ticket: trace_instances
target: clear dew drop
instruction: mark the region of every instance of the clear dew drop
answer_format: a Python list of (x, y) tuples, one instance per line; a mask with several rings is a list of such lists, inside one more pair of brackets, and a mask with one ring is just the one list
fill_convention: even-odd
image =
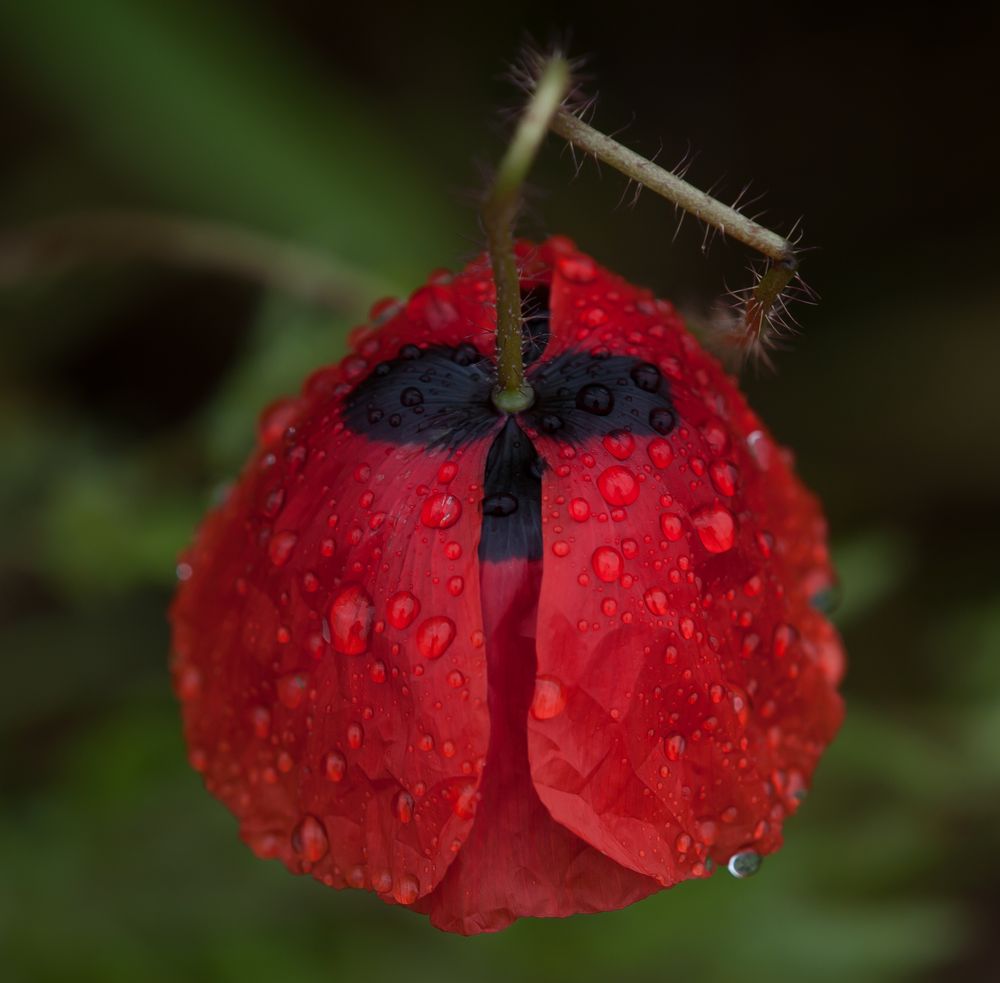
[(346, 771), (347, 765), (346, 759), (343, 754), (338, 751), (331, 751), (324, 757), (324, 770), (327, 779), (333, 782), (338, 783), (343, 780)]
[(723, 553), (733, 548), (735, 541), (735, 519), (730, 511), (720, 506), (711, 506), (700, 510), (693, 515), (692, 520), (703, 546), (711, 553)]
[(613, 547), (601, 546), (594, 550), (591, 561), (594, 572), (600, 580), (606, 583), (616, 582), (620, 579), (623, 572), (624, 562), (622, 555)]
[(291, 835), (291, 844), (293, 849), (302, 859), (311, 863), (316, 863), (326, 855), (329, 847), (326, 831), (321, 821), (313, 815), (306, 815), (294, 828)]
[(734, 877), (738, 879), (745, 879), (757, 873), (763, 860), (759, 854), (751, 850), (743, 850), (732, 855), (727, 862), (727, 870)]
[(669, 761), (677, 761), (683, 756), (686, 746), (686, 739), (681, 735), (675, 733), (667, 737), (664, 742), (664, 751)]
[(350, 585), (342, 590), (331, 603), (329, 619), (333, 645), (336, 651), (346, 654), (359, 654), (366, 651), (374, 617), (374, 606), (369, 596), (360, 586)]
[(436, 659), (441, 657), (453, 642), (456, 634), (456, 626), (453, 620), (446, 616), (434, 616), (423, 621), (417, 629), (416, 637), (418, 652), (427, 659)]
[(614, 465), (604, 470), (598, 478), (597, 483), (600, 493), (609, 504), (615, 506), (627, 506), (633, 504), (639, 496), (639, 484), (633, 472), (623, 465)]
[(567, 700), (565, 690), (561, 682), (557, 678), (542, 675), (536, 678), (534, 694), (531, 706), (531, 715), (538, 720), (549, 720), (559, 715), (565, 708)]
[(413, 796), (408, 792), (404, 790), (400, 790), (393, 799), (393, 811), (396, 818), (401, 824), (409, 824), (413, 818), (414, 802)]
[(455, 525), (460, 519), (462, 512), (461, 501), (456, 497), (448, 493), (440, 492), (427, 497), (421, 509), (421, 522), (429, 528), (445, 529)]
[(598, 416), (606, 416), (614, 409), (614, 398), (610, 390), (599, 383), (588, 383), (580, 388), (577, 394), (576, 401), (577, 408)]
[(416, 596), (407, 591), (399, 591), (388, 600), (386, 611), (386, 617), (390, 625), (399, 630), (404, 630), (410, 626), (419, 614), (421, 605)]
[(298, 539), (297, 535), (290, 531), (281, 531), (272, 536), (268, 545), (269, 558), (274, 565), (278, 567), (284, 566), (291, 556)]

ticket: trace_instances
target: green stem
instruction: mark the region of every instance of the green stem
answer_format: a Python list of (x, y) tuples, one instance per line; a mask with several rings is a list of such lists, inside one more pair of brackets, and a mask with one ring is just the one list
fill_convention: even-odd
[(34, 276), (50, 274), (90, 262), (148, 260), (186, 267), (217, 270), (287, 292), (304, 300), (335, 311), (354, 310), (375, 297), (392, 293), (392, 287), (321, 253), (236, 226), (189, 217), (120, 209), (71, 213), (13, 229), (0, 230), (0, 288), (12, 286)]
[(515, 413), (528, 408), (533, 403), (534, 393), (524, 378), (523, 353), (523, 321), (521, 312), (520, 285), (514, 249), (514, 225), (520, 203), (521, 188), (541, 143), (569, 88), (570, 68), (566, 58), (554, 55), (546, 62), (512, 140), (499, 166), (493, 185), (482, 212), (496, 288), (498, 382), (493, 393), (493, 402), (502, 412)]

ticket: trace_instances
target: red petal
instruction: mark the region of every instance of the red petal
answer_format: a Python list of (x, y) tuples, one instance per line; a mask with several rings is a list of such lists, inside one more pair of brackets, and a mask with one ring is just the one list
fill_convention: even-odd
[[(370, 887), (388, 900), (408, 904), (436, 888), (472, 826), (472, 809), (489, 743), (486, 672), (477, 557), (484, 464), (491, 436), (458, 452), (376, 444), (343, 428), (339, 400), (378, 361), (395, 357), (402, 344), (455, 343), (488, 331), (491, 312), (482, 302), (483, 279), (468, 274), (455, 290), (438, 284), (422, 288), (377, 336), (362, 330), (355, 338), (356, 351), (337, 367), (319, 371), (308, 381), (301, 398), (271, 407), (261, 425), (261, 445), (222, 507), (207, 517), (188, 559), (191, 570), (172, 607), (176, 676), (191, 753), (208, 786), (239, 818), (242, 835), (258, 854), (278, 857), (294, 871), (309, 872), (331, 886)], [(447, 515), (435, 506), (427, 506), (448, 497)]]
[(473, 831), (437, 890), (417, 904), (440, 929), (468, 934), (501, 930), (520, 916), (557, 916), (621, 908), (660, 888), (656, 882), (616, 864), (552, 819), (532, 785), (528, 760), (526, 721), (529, 709), (544, 716), (558, 706), (559, 694), (546, 687), (544, 679), (535, 690), (535, 636), (541, 565), (514, 560), (500, 564), (486, 563), (481, 570), (487, 649), (491, 739)]
[(538, 674), (565, 695), (562, 710), (529, 718), (529, 754), (535, 788), (555, 819), (616, 861), (668, 885), (706, 872), (706, 857), (722, 864), (740, 848), (766, 853), (779, 846), (782, 821), (795, 807), (821, 752), (838, 727), (843, 710), (835, 688), (842, 668), (839, 641), (829, 623), (809, 606), (810, 593), (831, 579), (819, 511), (731, 382), (684, 330), (671, 306), (627, 285), (560, 241), (545, 247), (555, 269), (551, 287), (552, 337), (546, 358), (570, 348), (626, 355), (654, 364), (668, 378), (680, 424), (667, 438), (637, 434), (634, 449), (616, 435), (601, 435), (574, 449), (540, 433), (535, 442), (549, 466), (542, 479), (545, 555), (538, 624)]

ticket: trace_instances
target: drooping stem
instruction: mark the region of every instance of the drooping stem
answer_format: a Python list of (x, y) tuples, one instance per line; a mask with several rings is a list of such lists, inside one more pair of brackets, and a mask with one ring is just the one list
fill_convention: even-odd
[(394, 292), (391, 286), (318, 252), (241, 227), (186, 216), (122, 210), (102, 210), (71, 213), (0, 232), (0, 289), (36, 276), (47, 275), (88, 263), (144, 260), (227, 273), (287, 292), (306, 301), (337, 311), (352, 310), (376, 297)]
[(561, 111), (552, 119), (552, 129), (566, 140), (668, 200), (724, 234), (744, 243), (777, 263), (794, 260), (795, 250), (787, 240), (743, 215), (738, 211), (693, 186), (678, 176), (636, 153), (567, 112)]
[(523, 353), (523, 327), (518, 269), (514, 252), (514, 225), (520, 203), (521, 189), (541, 143), (570, 86), (570, 70), (568, 60), (557, 55), (547, 60), (539, 76), (530, 100), (522, 115), (513, 138), (500, 164), (482, 213), (496, 288), (498, 382), (493, 393), (493, 403), (503, 412), (516, 413), (529, 407), (534, 399), (533, 391), (524, 378)]

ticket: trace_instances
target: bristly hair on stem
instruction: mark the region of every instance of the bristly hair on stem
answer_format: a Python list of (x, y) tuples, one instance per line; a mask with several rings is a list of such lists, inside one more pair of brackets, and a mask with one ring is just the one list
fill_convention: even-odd
[(739, 327), (732, 329), (731, 336), (743, 361), (754, 359), (771, 365), (767, 350), (774, 348), (787, 323), (787, 304), (790, 299), (816, 300), (799, 276), (798, 245), (744, 215), (736, 206), (729, 206), (687, 182), (680, 174), (663, 168), (589, 125), (577, 114), (564, 108), (556, 113), (551, 124), (553, 131), (566, 140), (572, 148), (577, 148), (614, 168), (641, 187), (646, 187), (706, 224), (706, 232), (715, 231), (744, 243), (767, 258), (767, 266), (763, 273), (755, 273), (756, 281), (748, 290), (730, 293), (742, 306)]
[(513, 137), (499, 165), (491, 188), (481, 211), (496, 289), (498, 380), (493, 393), (493, 404), (504, 413), (516, 413), (528, 408), (534, 400), (534, 393), (524, 377), (523, 350), (523, 323), (520, 294), (520, 281), (514, 249), (514, 227), (521, 201), (521, 191), (526, 177), (552, 121), (571, 87), (571, 65), (560, 53), (552, 53), (539, 65), (528, 102), (521, 116)]

